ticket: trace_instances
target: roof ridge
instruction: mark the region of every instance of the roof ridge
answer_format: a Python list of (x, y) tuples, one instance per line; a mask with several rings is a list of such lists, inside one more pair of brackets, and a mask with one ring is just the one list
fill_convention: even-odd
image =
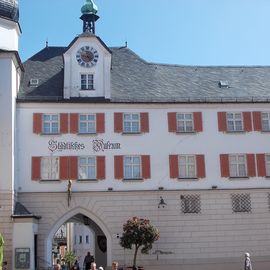
[(163, 66), (175, 67), (190, 68), (239, 68), (270, 68), (270, 65), (204, 65), (190, 65), (174, 64), (164, 63), (146, 62), (150, 65)]

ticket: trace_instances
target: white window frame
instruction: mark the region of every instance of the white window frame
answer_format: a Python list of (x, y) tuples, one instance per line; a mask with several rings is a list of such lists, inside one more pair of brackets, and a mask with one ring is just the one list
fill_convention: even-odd
[(261, 119), (262, 131), (270, 131), (270, 112), (261, 112)]
[[(96, 132), (96, 114), (79, 114), (79, 133), (82, 134), (95, 134)], [(85, 126), (83, 129), (82, 125), (86, 125)], [(81, 119), (85, 117), (87, 119)], [(94, 119), (91, 119), (92, 118)]]
[[(78, 180), (96, 180), (97, 176), (97, 172), (96, 165), (97, 165), (96, 158), (95, 156), (80, 156), (78, 159)], [(87, 162), (83, 162), (84, 159)], [(91, 174), (92, 171), (92, 176)]]
[(197, 178), (197, 168), (196, 159), (196, 155), (179, 155), (178, 158), (178, 177), (181, 179), (193, 179)]
[(193, 113), (183, 113), (181, 112), (176, 114), (177, 132), (181, 133), (185, 133), (194, 132), (194, 122)]
[(243, 114), (242, 112), (228, 112), (226, 113), (226, 117), (227, 131), (230, 132), (242, 132), (244, 131)]
[(124, 156), (123, 161), (124, 169), (123, 167), (124, 175), (124, 179), (142, 179), (142, 165), (141, 156)]
[(123, 132), (126, 133), (140, 133), (141, 128), (140, 121), (140, 113), (123, 113)]
[(42, 117), (42, 133), (47, 134), (59, 134), (59, 133), (60, 127), (59, 129), (60, 123), (60, 119), (59, 114), (43, 114)]
[(80, 74), (80, 78), (81, 90), (84, 91), (90, 91), (94, 90), (94, 74), (90, 73), (82, 73)]
[(248, 176), (247, 167), (247, 159), (246, 154), (233, 154), (229, 155), (229, 165), (230, 177), (235, 178), (247, 177)]
[(265, 157), (265, 162), (266, 176), (269, 177), (270, 177), (270, 154), (266, 154)]
[(60, 168), (59, 163), (59, 157), (50, 156), (48, 157), (41, 157), (41, 179), (44, 180), (59, 180), (59, 172)]

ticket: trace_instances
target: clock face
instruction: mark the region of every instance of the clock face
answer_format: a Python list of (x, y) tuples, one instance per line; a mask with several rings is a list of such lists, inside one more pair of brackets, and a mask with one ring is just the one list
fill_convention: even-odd
[(89, 46), (86, 46), (82, 47), (77, 51), (76, 58), (80, 66), (88, 68), (93, 66), (97, 63), (98, 59), (99, 56), (97, 50), (94, 48)]

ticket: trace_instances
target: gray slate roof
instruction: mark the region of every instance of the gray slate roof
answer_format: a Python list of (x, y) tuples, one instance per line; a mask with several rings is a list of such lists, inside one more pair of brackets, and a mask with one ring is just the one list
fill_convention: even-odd
[[(49, 47), (43, 49), (24, 63), (25, 71), (17, 101), (38, 101), (85, 102), (123, 102), (132, 103), (141, 102), (145, 103), (160, 102), (164, 103), (191, 102), (270, 102), (270, 66), (189, 66), (158, 64), (146, 62), (129, 49), (125, 47), (111, 48), (112, 56), (111, 83), (111, 99), (107, 100), (94, 98), (74, 98), (67, 101), (63, 99), (63, 84), (64, 80), (63, 63), (63, 59), (62, 55), (66, 51), (67, 47)], [(39, 86), (35, 88), (29, 86), (29, 82), (31, 78), (40, 80)], [(219, 87), (219, 81), (228, 81), (229, 87)]]
[(38, 219), (42, 218), (41, 217), (33, 214), (21, 203), (20, 202), (16, 202), (14, 210), (14, 214), (11, 216), (14, 218), (23, 218), (28, 217)]

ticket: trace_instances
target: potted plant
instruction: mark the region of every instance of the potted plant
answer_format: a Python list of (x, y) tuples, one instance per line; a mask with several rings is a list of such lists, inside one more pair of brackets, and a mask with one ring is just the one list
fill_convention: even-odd
[(71, 269), (74, 264), (76, 260), (76, 256), (73, 252), (69, 251), (65, 253), (64, 259), (68, 266), (68, 269)]
[(146, 254), (148, 254), (148, 251), (152, 249), (152, 245), (155, 241), (159, 239), (159, 233), (157, 229), (152, 225), (151, 225), (149, 220), (137, 217), (133, 217), (128, 220), (127, 221), (123, 226), (123, 233), (121, 237), (120, 238), (120, 244), (123, 248), (132, 249), (134, 245), (135, 252), (134, 250), (133, 264), (132, 268), (137, 270), (137, 266), (136, 261), (138, 252), (141, 247), (141, 253)]

